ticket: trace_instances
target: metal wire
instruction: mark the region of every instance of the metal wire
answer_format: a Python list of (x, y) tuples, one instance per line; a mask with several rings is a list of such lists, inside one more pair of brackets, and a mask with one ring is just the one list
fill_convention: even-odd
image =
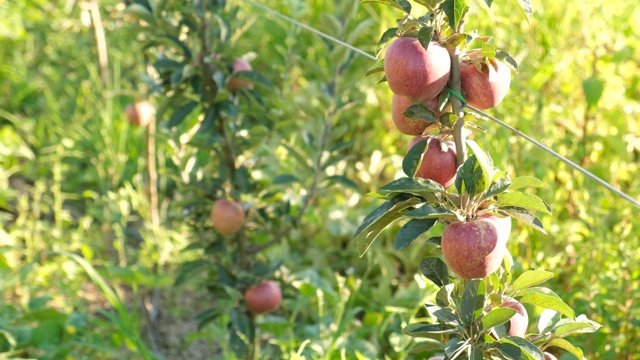
[(347, 48), (355, 52), (368, 58), (373, 60), (377, 60), (376, 57), (366, 52), (355, 47), (336, 38), (322, 32), (318, 30), (280, 13), (270, 8), (252, 1), (246, 0), (246, 2), (271, 14), (282, 19), (301, 27), (319, 36), (329, 40)]
[[(520, 131), (498, 119), (470, 106), (466, 103), (464, 106), (473, 112), (479, 115), (489, 119), (504, 127), (519, 136), (525, 139), (583, 174), (629, 202), (640, 209), (640, 202), (629, 195), (616, 188), (587, 170)], [(351, 50), (372, 60), (377, 60), (376, 57), (340, 40), (333, 37), (307, 25), (299, 22), (272, 9), (263, 5), (254, 2), (250, 0), (246, 0), (246, 2), (273, 15), (305, 29), (317, 35), (334, 42)]]
[(517, 129), (509, 125), (498, 119), (470, 106), (467, 103), (465, 106), (472, 112), (489, 119), (495, 122), (521, 137), (522, 137), (568, 165), (574, 168), (588, 177), (630, 202), (640, 208), (640, 202), (618, 189), (608, 183), (582, 167), (568, 159)]

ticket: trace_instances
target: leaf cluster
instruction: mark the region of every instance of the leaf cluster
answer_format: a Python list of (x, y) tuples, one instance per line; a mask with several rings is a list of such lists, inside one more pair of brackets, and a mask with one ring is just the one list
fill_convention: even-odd
[(438, 222), (446, 224), (457, 221), (468, 221), (487, 213), (503, 217), (510, 216), (520, 220), (538, 230), (544, 232), (545, 228), (535, 212), (551, 213), (551, 207), (538, 197), (518, 190), (528, 187), (541, 187), (543, 182), (532, 177), (519, 177), (512, 179), (505, 173), (495, 168), (490, 156), (486, 153), (472, 140), (466, 141), (474, 153), (458, 168), (453, 189), (448, 191), (440, 184), (428, 179), (424, 179), (414, 176), (419, 168), (430, 139), (419, 141), (410, 149), (403, 161), (403, 171), (407, 175), (383, 186), (370, 195), (386, 200), (383, 204), (366, 216), (354, 234), (360, 254), (363, 255), (382, 231), (397, 220), (402, 219), (408, 220), (396, 234), (395, 241), (395, 250), (401, 250), (409, 245), (420, 236), (428, 231)]
[[(440, 288), (436, 295), (436, 304), (426, 304), (427, 310), (435, 321), (414, 323), (404, 327), (403, 333), (421, 340), (409, 353), (418, 353), (435, 350), (443, 352), (446, 359), (466, 358), (471, 359), (510, 359), (544, 360), (543, 351), (550, 347), (559, 347), (582, 359), (582, 351), (567, 341), (564, 337), (581, 333), (590, 333), (598, 330), (601, 326), (581, 315), (576, 318), (572, 309), (556, 294), (548, 288), (537, 286), (553, 277), (552, 273), (542, 270), (526, 271), (512, 282), (510, 269), (502, 269), (484, 279), (476, 279), (469, 281), (463, 288), (459, 283), (451, 282), (446, 272), (446, 265), (437, 257), (425, 258), (421, 263), (421, 269), (424, 275)], [(503, 306), (507, 299), (515, 299), (521, 303), (539, 306), (549, 310), (541, 316), (538, 324), (539, 332), (526, 334), (524, 337), (508, 336), (510, 319), (518, 312), (510, 307)]]

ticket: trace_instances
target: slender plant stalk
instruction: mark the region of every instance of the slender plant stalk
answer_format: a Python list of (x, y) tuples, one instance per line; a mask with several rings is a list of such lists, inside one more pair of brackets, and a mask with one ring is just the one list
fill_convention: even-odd
[[(450, 99), (454, 113), (458, 117), (454, 125), (454, 132), (453, 134), (456, 148), (457, 158), (457, 165), (459, 166), (463, 164), (466, 158), (466, 146), (463, 132), (464, 122), (464, 108), (462, 102), (457, 97), (453, 96)], [(461, 94), (461, 85), (459, 59), (459, 49), (457, 46), (451, 56), (451, 64), (450, 85), (451, 89)]]
[(95, 37), (101, 78), (103, 85), (107, 85), (109, 77), (108, 57), (107, 52), (107, 46), (105, 33), (101, 18), (98, 0), (93, 0), (90, 4), (90, 12), (94, 29), (94, 33)]

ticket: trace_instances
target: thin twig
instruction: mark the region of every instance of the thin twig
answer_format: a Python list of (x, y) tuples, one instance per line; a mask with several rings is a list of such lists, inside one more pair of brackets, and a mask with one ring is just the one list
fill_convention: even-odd
[(93, 0), (90, 4), (90, 12), (94, 29), (100, 72), (103, 85), (107, 85), (109, 77), (108, 59), (107, 50), (106, 38), (101, 18), (98, 0)]

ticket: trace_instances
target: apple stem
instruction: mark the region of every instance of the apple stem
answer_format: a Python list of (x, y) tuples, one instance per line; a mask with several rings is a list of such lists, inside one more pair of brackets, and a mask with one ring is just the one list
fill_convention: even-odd
[[(464, 162), (466, 158), (466, 149), (465, 138), (463, 133), (464, 123), (464, 108), (462, 102), (457, 97), (453, 96), (450, 99), (454, 113), (457, 117), (453, 130), (454, 130), (453, 135), (456, 147), (457, 161), (457, 167), (461, 166)], [(461, 93), (461, 89), (460, 66), (459, 62), (460, 52), (459, 47), (456, 47), (451, 56), (450, 88), (458, 93)]]

